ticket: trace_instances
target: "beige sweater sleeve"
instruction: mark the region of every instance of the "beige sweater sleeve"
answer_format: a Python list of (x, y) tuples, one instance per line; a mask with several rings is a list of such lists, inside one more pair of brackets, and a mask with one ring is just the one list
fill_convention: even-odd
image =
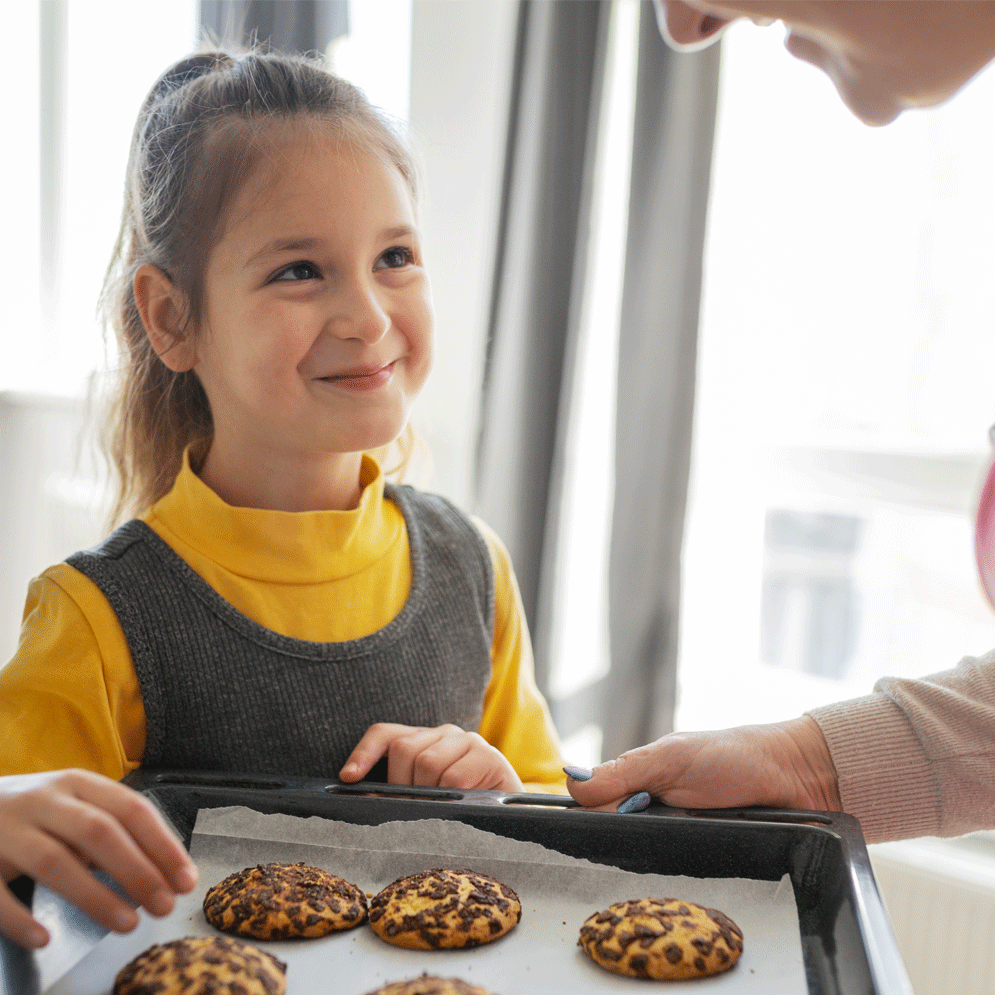
[(815, 709), (808, 713), (820, 726), (837, 770), (843, 809), (859, 819), (867, 842), (926, 836), (952, 836), (983, 828), (995, 828), (995, 650), (979, 658), (965, 658), (955, 669), (916, 680), (881, 678), (871, 695)]

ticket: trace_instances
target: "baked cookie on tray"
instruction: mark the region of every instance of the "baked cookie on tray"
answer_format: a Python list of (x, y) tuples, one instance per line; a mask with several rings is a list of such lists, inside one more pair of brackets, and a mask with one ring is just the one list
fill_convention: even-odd
[(434, 977), (424, 973), (418, 978), (390, 983), (371, 992), (367, 995), (491, 995), (488, 991), (478, 986), (472, 985), (459, 979)]
[(352, 928), (367, 920), (367, 897), (361, 889), (333, 874), (301, 862), (296, 864), (272, 863), (248, 868), (230, 875), (208, 890), (203, 905), (204, 916), (212, 926), (226, 933), (263, 940), (280, 940), (322, 937), (332, 932)]
[(514, 890), (490, 876), (469, 870), (454, 870), (437, 868), (397, 879), (370, 900), (369, 922), (374, 932), (389, 944), (412, 949), (446, 949), (475, 947), (495, 940), (509, 932), (521, 919), (521, 904)]
[(286, 965), (272, 955), (246, 943), (220, 936), (189, 937), (151, 946), (127, 964), (117, 975), (112, 995), (156, 995), (167, 992), (181, 992), (185, 995), (284, 995)]
[(608, 971), (637, 978), (683, 980), (715, 975), (734, 967), (743, 949), (743, 934), (737, 925), (723, 913), (681, 900), (645, 898), (616, 903), (588, 918), (581, 928), (578, 943), (593, 961)]

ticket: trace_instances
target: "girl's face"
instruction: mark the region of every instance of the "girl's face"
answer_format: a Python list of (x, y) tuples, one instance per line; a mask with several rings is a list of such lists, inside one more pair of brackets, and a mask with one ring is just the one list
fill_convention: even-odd
[(229, 206), (226, 227), (206, 266), (203, 316), (198, 328), (195, 369), (209, 400), (216, 433), (209, 458), (213, 465), (240, 463), (249, 472), (266, 468), (293, 475), (298, 466), (320, 467), (340, 454), (354, 454), (392, 442), (406, 425), (411, 405), (430, 370), (433, 318), (430, 295), (409, 189), (397, 170), (342, 139), (316, 131), (276, 145)]

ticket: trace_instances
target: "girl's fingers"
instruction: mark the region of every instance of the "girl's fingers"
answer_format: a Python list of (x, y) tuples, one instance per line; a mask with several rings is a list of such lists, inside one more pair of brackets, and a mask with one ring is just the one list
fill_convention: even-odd
[(403, 731), (410, 731), (411, 727), (390, 723), (377, 723), (368, 728), (346, 761), (338, 774), (341, 779), (348, 782), (360, 781), (384, 755), (392, 739)]
[[(115, 832), (114, 837), (123, 845), (117, 856), (125, 861), (123, 869), (131, 874), (137, 888), (147, 890), (152, 887), (157, 891), (165, 889), (173, 893), (188, 893), (196, 884), (198, 875), (196, 867), (185, 848), (167, 825), (154, 805), (138, 793), (116, 782), (101, 778), (76, 796), (113, 817), (124, 831), (123, 835)], [(89, 852), (84, 850), (93, 862), (112, 874), (111, 869)], [(135, 897), (127, 882), (115, 875), (115, 879)], [(98, 823), (96, 830), (99, 836), (105, 827)]]
[(468, 751), (448, 767), (440, 776), (439, 786), (481, 790), (498, 790), (516, 792), (524, 790), (521, 782), (514, 770), (501, 754), (482, 740), (479, 744), (471, 743)]
[[(521, 790), (521, 783), (507, 762), (477, 734), (467, 732), (453, 724), (428, 728), (385, 723), (370, 726), (339, 773), (344, 781), (358, 781), (386, 754), (388, 758), (388, 783), (432, 787), (441, 786), (466, 788), (477, 787), (485, 768), (491, 772), (484, 779), (498, 782), (487, 787), (505, 787), (509, 790)], [(462, 767), (467, 757), (475, 757), (472, 766)]]
[(26, 949), (35, 949), (45, 946), (50, 938), (46, 929), (33, 918), (27, 907), (23, 904), (4, 886), (0, 883), (0, 935), (4, 935)]
[[(432, 734), (436, 730), (393, 723), (377, 723), (369, 727), (344, 764), (339, 774), (341, 779), (348, 782), (360, 781), (384, 755), (390, 754), (388, 761), (388, 783), (411, 784), (410, 780), (395, 780), (395, 774), (403, 773), (400, 768), (403, 766), (398, 758), (397, 770), (392, 773), (391, 766), (394, 762), (395, 744), (410, 737), (422, 734)], [(406, 772), (410, 777), (410, 769)]]
[(136, 926), (138, 921), (137, 913), (128, 903), (97, 879), (65, 844), (44, 831), (32, 829), (19, 835), (6, 849), (13, 863), (22, 871), (67, 899), (105, 928), (117, 932), (128, 932)]
[(9, 863), (80, 905), (86, 911), (96, 910), (95, 918), (112, 930), (132, 929), (138, 920), (129, 905), (89, 874), (88, 866), (107, 872), (133, 900), (158, 917), (172, 910), (175, 891), (189, 891), (196, 882), (196, 869), (187, 853), (149, 802), (134, 791), (108, 779), (69, 775), (44, 787), (5, 801), (0, 828), (4, 833), (4, 856)]
[(77, 801), (67, 803), (37, 823), (38, 840), (18, 861), (26, 873), (69, 899), (109, 929), (127, 932), (137, 924), (137, 916), (131, 907), (90, 873), (90, 867), (106, 872), (136, 904), (143, 906), (153, 915), (162, 916), (171, 911), (174, 904), (174, 893), (165, 877), (113, 816), (92, 806)]
[(458, 763), (470, 754), (475, 745), (472, 739), (461, 731), (460, 735), (443, 735), (422, 747), (412, 761), (412, 784), (421, 786), (472, 787), (473, 785), (459, 779), (457, 768)]
[(438, 771), (434, 770), (432, 762), (433, 750), (439, 750), (439, 757), (445, 757), (447, 748), (444, 744), (449, 734), (448, 730), (455, 727), (439, 726), (441, 727), (410, 729), (407, 735), (397, 737), (389, 746), (388, 755), (388, 782), (394, 784), (416, 785), (426, 787), (438, 786)]

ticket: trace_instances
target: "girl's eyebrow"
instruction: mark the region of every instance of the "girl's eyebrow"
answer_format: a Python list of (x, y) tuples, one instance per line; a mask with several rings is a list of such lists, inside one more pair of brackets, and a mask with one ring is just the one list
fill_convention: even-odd
[(320, 240), (315, 238), (286, 238), (284, 239), (277, 239), (265, 244), (262, 248), (247, 259), (244, 268), (247, 268), (264, 257), (287, 251), (311, 251), (320, 244)]
[(394, 239), (413, 238), (417, 235), (416, 230), (410, 225), (403, 224), (384, 230), (381, 234), (381, 238), (388, 240)]
[[(307, 237), (277, 239), (267, 243), (258, 251), (247, 259), (244, 268), (248, 267), (265, 257), (283, 252), (305, 252), (312, 251), (321, 244), (322, 239)], [(416, 238), (416, 231), (411, 225), (402, 224), (383, 230), (380, 234), (380, 240)]]

